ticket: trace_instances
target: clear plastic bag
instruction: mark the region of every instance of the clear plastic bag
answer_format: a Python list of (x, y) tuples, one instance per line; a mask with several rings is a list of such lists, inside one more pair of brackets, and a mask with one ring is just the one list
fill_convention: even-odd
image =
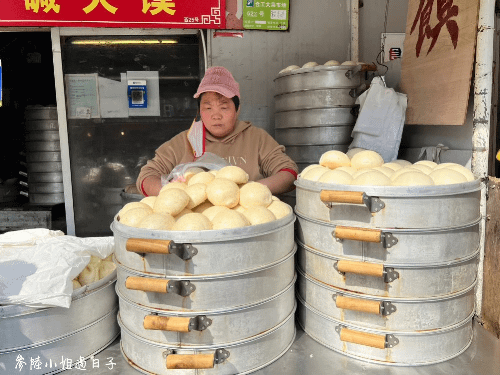
[(218, 170), (226, 166), (230, 165), (226, 160), (214, 154), (209, 152), (205, 152), (202, 156), (196, 159), (196, 161), (177, 165), (168, 175), (161, 176), (161, 182), (162, 186), (175, 181), (185, 181), (184, 174), (191, 168), (197, 167), (202, 168), (208, 170)]

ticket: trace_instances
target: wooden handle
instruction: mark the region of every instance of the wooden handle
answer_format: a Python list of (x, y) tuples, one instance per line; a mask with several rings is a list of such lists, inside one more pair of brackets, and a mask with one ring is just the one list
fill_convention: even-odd
[(147, 292), (168, 293), (167, 288), (169, 280), (164, 279), (160, 279), (140, 277), (131, 277), (126, 278), (125, 285), (127, 289), (138, 290)]
[(340, 191), (336, 191), (322, 190), (320, 194), (320, 198), (322, 202), (328, 203), (332, 202), (333, 203), (344, 203), (359, 204), (363, 204), (363, 192)]
[(342, 260), (337, 262), (337, 268), (339, 272), (352, 273), (362, 275), (380, 277), (384, 276), (384, 264), (377, 264), (362, 262), (350, 261)]
[(362, 345), (381, 349), (385, 349), (385, 344), (386, 340), (385, 335), (380, 335), (372, 334), (364, 332), (354, 331), (343, 327), (340, 333), (340, 337), (341, 341), (351, 342)]
[(206, 354), (184, 355), (171, 354), (167, 356), (166, 365), (167, 369), (206, 369), (213, 368), (214, 364), (215, 354)]
[(145, 239), (129, 238), (126, 243), (126, 250), (131, 252), (140, 253), (170, 254), (169, 248), (171, 241), (169, 240)]
[(189, 327), (190, 322), (190, 318), (176, 317), (170, 317), (151, 315), (149, 315), (144, 318), (143, 325), (146, 330), (157, 330), (177, 332), (184, 332), (182, 333), (190, 332)]
[(380, 243), (382, 239), (382, 230), (364, 228), (348, 227), (340, 226), (336, 226), (334, 233), (334, 237), (341, 239), (354, 240), (358, 241), (369, 242)]
[(380, 302), (368, 300), (354, 298), (337, 295), (336, 300), (336, 305), (338, 308), (369, 313), (374, 314), (380, 314)]

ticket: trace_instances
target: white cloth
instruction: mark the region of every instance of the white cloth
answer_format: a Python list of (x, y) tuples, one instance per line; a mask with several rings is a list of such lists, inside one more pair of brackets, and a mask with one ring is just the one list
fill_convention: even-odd
[(66, 235), (62, 232), (45, 229), (30, 229), (11, 232), (0, 235), (0, 304), (7, 305), (11, 304), (24, 305), (32, 307), (46, 307), (59, 306), (69, 308), (71, 303), (73, 289), (72, 280), (89, 264), (91, 254), (103, 259), (113, 253), (114, 244), (113, 237), (103, 237), (81, 238)]

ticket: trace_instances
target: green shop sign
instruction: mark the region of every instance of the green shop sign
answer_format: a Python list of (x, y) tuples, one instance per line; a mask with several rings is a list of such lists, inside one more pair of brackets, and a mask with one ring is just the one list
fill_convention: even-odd
[(277, 2), (273, 2), (249, 0), (243, 0), (244, 7), (243, 14), (243, 28), (248, 29), (277, 30), (288, 30), (289, 8), (289, 0)]

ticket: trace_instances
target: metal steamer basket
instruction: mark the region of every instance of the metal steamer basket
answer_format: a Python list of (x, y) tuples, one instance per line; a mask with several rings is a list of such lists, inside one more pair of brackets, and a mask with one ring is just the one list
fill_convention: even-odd
[(328, 285), (355, 292), (378, 296), (418, 298), (423, 298), (433, 296), (442, 296), (457, 292), (467, 288), (476, 281), (479, 252), (479, 248), (471, 255), (455, 261), (423, 265), (408, 263), (404, 264), (382, 263), (354, 261), (349, 258), (335, 256), (320, 252), (301, 244), (298, 253), (298, 267), (313, 278)]
[(115, 244), (115, 256), (118, 263), (130, 270), (154, 276), (170, 275), (175, 276), (202, 275), (229, 275), (233, 272), (252, 270), (277, 261), (288, 255), (294, 247), (294, 228), (295, 216), (291, 213), (284, 218), (268, 223), (236, 229), (202, 231), (198, 232), (146, 230), (127, 226), (120, 223), (116, 217), (111, 227), (114, 234)]
[(428, 331), (450, 326), (467, 319), (474, 311), (475, 304), (474, 295), (475, 282), (465, 289), (458, 292), (436, 297), (412, 298), (387, 297), (368, 295), (334, 287), (320, 282), (300, 271), (300, 276), (297, 283), (297, 297), (300, 303), (333, 319), (362, 327), (392, 331)]
[(299, 321), (305, 332), (318, 342), (333, 350), (354, 358), (379, 364), (402, 366), (410, 366), (425, 365), (442, 362), (452, 358), (464, 352), (469, 346), (472, 340), (472, 322), (473, 312), (464, 320), (453, 325), (433, 330), (411, 331), (388, 331), (380, 329), (372, 329), (364, 328), (334, 319), (310, 307), (299, 304), (298, 311)]
[[(11, 373), (30, 374), (51, 374), (63, 371), (67, 368), (62, 368), (62, 359), (66, 359), (66, 366), (74, 364), (83, 358), (86, 359), (107, 347), (120, 333), (117, 321), (118, 299), (115, 292), (116, 273), (113, 273), (96, 285), (102, 285), (94, 289), (85, 292), (85, 287), (75, 291), (70, 308), (57, 307), (38, 309), (15, 305), (0, 306), (0, 369), (4, 369)], [(36, 368), (30, 365), (30, 359), (38, 359), (42, 364)], [(27, 365), (20, 368), (18, 363), (21, 358)]]
[(379, 229), (356, 226), (352, 224), (345, 226), (308, 218), (297, 213), (298, 221), (296, 234), (299, 242), (319, 251), (335, 256), (348, 257), (354, 260), (373, 262), (384, 262), (400, 264), (424, 264), (431, 265), (437, 263), (452, 262), (476, 253), (479, 245), (479, 218), (471, 223), (456, 227), (446, 228), (412, 229), (403, 229), (387, 228)]
[(199, 346), (191, 348), (185, 348), (174, 345), (160, 344), (154, 341), (147, 340), (136, 335), (120, 322), (122, 331), (121, 347), (122, 353), (131, 365), (139, 371), (146, 374), (168, 375), (173, 373), (181, 375), (206, 375), (213, 374), (222, 375), (247, 374), (258, 370), (270, 364), (286, 353), (294, 341), (295, 331), (294, 310), (282, 322), (271, 329), (262, 332), (257, 335), (242, 340), (224, 344)]
[(118, 262), (117, 283), (117, 292), (127, 299), (147, 307), (182, 311), (195, 310), (228, 309), (253, 303), (263, 300), (285, 289), (294, 277), (294, 249), (283, 258), (270, 264), (243, 271), (228, 273), (223, 275), (189, 276), (174, 276), (166, 275), (161, 277), (135, 271), (126, 268)]
[(475, 222), (480, 219), (479, 207), (481, 182), (477, 180), (470, 182), (450, 185), (434, 186), (365, 186), (339, 185), (314, 182), (299, 178), (296, 182), (296, 192), (297, 200), (296, 211), (299, 216), (340, 225), (349, 225), (381, 229), (382, 228), (424, 229), (461, 227)]
[(262, 332), (269, 330), (278, 325), (283, 321), (295, 310), (294, 279), (283, 291), (265, 300), (243, 306), (225, 310), (174, 311), (155, 308), (147, 308), (126, 299), (120, 295), (120, 317), (122, 324), (138, 337), (158, 343), (174, 345), (185, 348), (202, 345), (221, 345), (242, 340), (257, 335)]
[(117, 292), (120, 303), (119, 320), (122, 332), (121, 347), (123, 355), (134, 368), (145, 373), (162, 374), (173, 368), (177, 374), (230, 374), (251, 372), (267, 365), (284, 354), (293, 341), (295, 333), (294, 319), (295, 305), (294, 285), (295, 279), (294, 257), (296, 250), (293, 233), (295, 217), (292, 211), (288, 216), (270, 223), (234, 229), (192, 232), (182, 231), (161, 231), (132, 228), (121, 224), (116, 216), (112, 226), (115, 240), (115, 262), (117, 266)]

